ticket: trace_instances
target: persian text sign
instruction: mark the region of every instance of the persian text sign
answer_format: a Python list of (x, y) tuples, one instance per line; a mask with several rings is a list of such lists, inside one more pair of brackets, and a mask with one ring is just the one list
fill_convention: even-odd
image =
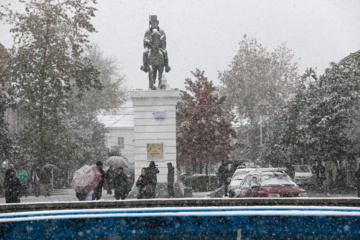
[(163, 144), (147, 144), (147, 152), (148, 158), (163, 158)]

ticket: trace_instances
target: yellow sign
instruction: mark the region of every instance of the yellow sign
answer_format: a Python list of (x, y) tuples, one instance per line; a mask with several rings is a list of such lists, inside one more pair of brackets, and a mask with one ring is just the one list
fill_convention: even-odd
[(163, 144), (147, 144), (147, 150), (148, 158), (163, 158)]

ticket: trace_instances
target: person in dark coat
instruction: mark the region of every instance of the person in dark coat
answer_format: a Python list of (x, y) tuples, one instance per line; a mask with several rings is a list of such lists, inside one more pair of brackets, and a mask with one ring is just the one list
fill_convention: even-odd
[(159, 171), (154, 162), (155, 161), (151, 161), (147, 170), (147, 173), (149, 181), (149, 198), (155, 198), (156, 189), (157, 181), (157, 175), (159, 172)]
[(149, 182), (150, 182), (147, 175), (147, 168), (143, 168), (141, 172), (141, 174), (138, 179), (136, 183), (136, 186), (139, 187), (139, 192), (137, 198), (140, 199), (145, 199), (149, 198), (149, 189), (148, 191), (149, 186)]
[(41, 176), (41, 183), (43, 184), (44, 194), (45, 197), (50, 197), (52, 188), (51, 180), (52, 178), (52, 174), (50, 169), (46, 168), (43, 169)]
[(219, 167), (217, 175), (218, 177), (219, 183), (219, 187), (224, 186), (224, 190), (225, 194), (223, 195), (228, 196), (227, 191), (228, 193), (228, 183), (227, 178), (230, 177), (230, 173), (228, 169), (228, 165), (227, 162), (225, 162)]
[(128, 192), (129, 184), (128, 178), (123, 172), (123, 167), (117, 167), (119, 168), (115, 168), (115, 176), (113, 179), (113, 186), (115, 191), (115, 195), (114, 196), (116, 200), (119, 200), (121, 198), (123, 201), (126, 197)]
[(168, 174), (167, 178), (168, 184), (167, 184), (169, 196), (171, 198), (175, 197), (174, 196), (174, 167), (173, 167), (171, 162), (167, 163), (168, 170)]
[(20, 203), (20, 198), (21, 184), (19, 179), (15, 175), (15, 171), (12, 169), (8, 169), (5, 173), (4, 185), (5, 191), (5, 195), (6, 203)]
[(35, 165), (34, 165), (31, 170), (30, 175), (30, 179), (33, 189), (35, 196), (35, 197), (39, 197), (40, 193), (40, 168)]
[(291, 178), (292, 179), (294, 180), (295, 174), (295, 169), (291, 163), (289, 162), (287, 162), (286, 165), (286, 172)]
[(112, 194), (113, 184), (114, 172), (113, 166), (110, 166), (110, 167), (106, 173), (107, 174), (107, 178), (106, 181), (108, 186), (107, 190), (107, 194), (111, 195)]
[(355, 174), (356, 184), (356, 186), (358, 190), (358, 197), (360, 197), (360, 164), (359, 162), (359, 167)]
[(79, 201), (85, 201), (86, 199), (87, 194), (78, 192), (75, 193), (75, 194)]
[(318, 161), (314, 167), (313, 167), (316, 180), (317, 187), (320, 193), (324, 191), (324, 182), (326, 179), (325, 172), (325, 168), (322, 164), (322, 163)]
[(106, 179), (107, 175), (103, 169), (103, 163), (102, 161), (98, 161), (96, 164), (98, 168), (101, 173), (102, 177), (98, 185), (94, 190), (94, 192), (92, 196), (92, 200), (100, 200), (102, 196), (102, 189), (105, 182), (105, 177)]

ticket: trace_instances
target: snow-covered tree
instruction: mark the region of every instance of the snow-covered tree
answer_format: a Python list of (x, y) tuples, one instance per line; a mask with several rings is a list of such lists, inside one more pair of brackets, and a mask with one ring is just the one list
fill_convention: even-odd
[(10, 57), (4, 46), (0, 44), (0, 164), (5, 160), (9, 158), (12, 147), (8, 126), (7, 118), (6, 115), (6, 111), (10, 108), (13, 101), (9, 94), (10, 86), (8, 82), (6, 82), (6, 75), (8, 74), (7, 67)]
[(359, 148), (360, 132), (357, 130), (360, 125), (359, 110), (360, 74), (360, 63), (359, 59), (355, 59), (338, 64), (332, 63), (325, 73), (319, 77), (312, 71), (307, 71), (304, 76), (304, 79), (311, 79), (311, 81), (304, 81), (298, 87), (295, 97), (288, 102), (284, 108), (286, 113), (274, 119), (273, 125), (278, 127), (271, 129), (269, 136), (268, 145), (263, 154), (264, 158), (272, 162), (276, 162), (279, 157), (279, 153), (295, 162), (302, 158), (306, 160), (311, 156), (318, 155), (324, 156), (325, 159), (335, 162), (346, 158), (351, 161), (359, 154)]
[[(284, 43), (277, 47), (273, 52), (269, 52), (254, 38), (249, 38), (245, 35), (243, 39), (239, 44), (239, 49), (237, 53), (234, 57), (227, 70), (219, 73), (219, 78), (222, 84), (221, 94), (227, 97), (226, 102), (227, 109), (235, 110), (240, 117), (247, 118), (250, 122), (246, 134), (249, 144), (247, 157), (256, 160), (260, 151), (260, 130), (264, 132), (267, 130), (259, 127), (262, 123), (265, 128), (264, 120), (267, 115), (272, 115), (276, 112), (280, 111), (285, 100), (294, 93), (295, 87), (299, 80), (298, 73), (298, 63), (293, 61), (294, 56), (292, 50), (288, 49)], [(245, 131), (241, 128), (241, 132)]]
[(220, 97), (217, 88), (213, 85), (212, 81), (208, 81), (203, 72), (196, 70), (193, 74), (196, 78), (195, 82), (189, 78), (185, 80), (185, 87), (187, 91), (181, 91), (181, 99), (178, 103), (177, 108), (177, 159), (180, 165), (191, 164), (197, 164), (218, 163), (227, 160), (231, 151), (238, 147), (238, 144), (233, 142), (237, 135), (232, 127), (232, 122), (235, 117), (231, 112), (226, 111), (223, 106), (226, 97)]
[(101, 83), (99, 79), (99, 73), (88, 58), (84, 57), (84, 52), (88, 45), (88, 34), (96, 31), (90, 21), (96, 10), (93, 6), (94, 1), (86, 0), (73, 1), (51, 0), (19, 0), (24, 6), (24, 12), (13, 11), (6, 6), (4, 7), (6, 11), (1, 11), (0, 18), (13, 26), (12, 31), (14, 39), (14, 44), (11, 50), (12, 61), (8, 67), (10, 72), (9, 80), (16, 88), (16, 93), (19, 100), (18, 107), (23, 117), (23, 126), (19, 134), (19, 142), (26, 153), (37, 163), (66, 161), (73, 151), (73, 143), (69, 135), (63, 120), (63, 115), (75, 102), (70, 101), (75, 89), (79, 97), (83, 96), (84, 92), (93, 88), (101, 88)]
[[(76, 150), (75, 155), (72, 160), (74, 165), (80, 166), (84, 164), (96, 163), (96, 161), (105, 159), (108, 152), (105, 145), (105, 127), (98, 121), (97, 116), (101, 110), (105, 110), (110, 111), (118, 108), (126, 99), (128, 90), (125, 84), (124, 76), (120, 75), (118, 64), (115, 58), (104, 57), (102, 52), (96, 44), (93, 44), (92, 47), (87, 49), (86, 56), (89, 58), (93, 65), (100, 73), (99, 77), (103, 87), (100, 89), (91, 89), (85, 92), (84, 93), (82, 99), (77, 101), (77, 104), (72, 107), (66, 114), (66, 122), (69, 133), (76, 144)], [(76, 94), (74, 94), (73, 101), (76, 101)]]
[(93, 65), (100, 73), (99, 78), (101, 82), (103, 87), (99, 89), (94, 88), (87, 91), (82, 100), (89, 108), (88, 111), (94, 111), (105, 110), (110, 111), (118, 108), (122, 104), (126, 101), (129, 90), (125, 83), (125, 79), (124, 75), (121, 75), (120, 70), (119, 64), (116, 58), (112, 57), (105, 57), (103, 53), (97, 44), (92, 44), (92, 46), (86, 50), (86, 54), (87, 58), (91, 61)]

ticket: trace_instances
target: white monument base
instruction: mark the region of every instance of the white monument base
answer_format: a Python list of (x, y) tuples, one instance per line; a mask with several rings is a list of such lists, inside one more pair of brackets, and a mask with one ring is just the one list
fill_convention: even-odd
[[(138, 90), (130, 92), (134, 110), (134, 151), (135, 173), (135, 184), (141, 173), (141, 169), (149, 167), (149, 162), (154, 161), (160, 172), (157, 176), (156, 198), (160, 198), (168, 197), (167, 184), (167, 178), (168, 172), (167, 163), (171, 163), (176, 170), (176, 105), (179, 98), (179, 90)], [(134, 185), (128, 197), (136, 197), (139, 189)]]

